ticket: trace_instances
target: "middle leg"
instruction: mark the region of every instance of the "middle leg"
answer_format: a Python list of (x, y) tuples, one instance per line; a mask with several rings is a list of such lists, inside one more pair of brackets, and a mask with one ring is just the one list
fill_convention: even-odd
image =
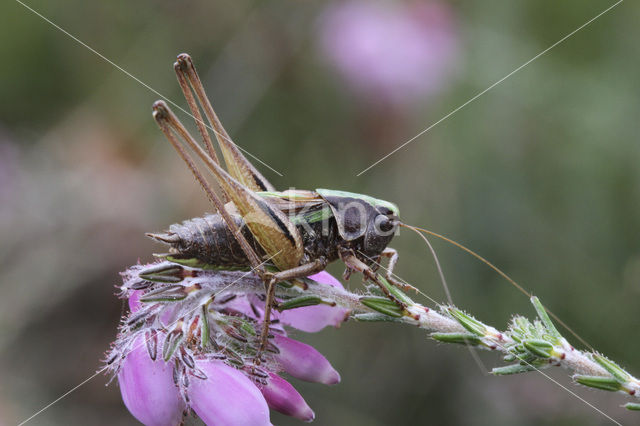
[(265, 282), (266, 292), (266, 297), (262, 331), (261, 333), (259, 351), (255, 358), (259, 361), (261, 353), (265, 350), (268, 341), (271, 313), (275, 300), (275, 289), (278, 282), (285, 281), (308, 276), (321, 271), (326, 267), (327, 261), (324, 257), (313, 261), (287, 270), (274, 273), (269, 280)]

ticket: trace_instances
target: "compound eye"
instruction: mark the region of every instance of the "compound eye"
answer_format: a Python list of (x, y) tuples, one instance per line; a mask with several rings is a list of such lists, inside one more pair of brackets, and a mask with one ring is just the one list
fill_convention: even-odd
[(385, 233), (387, 233), (391, 231), (395, 228), (395, 224), (394, 221), (390, 220), (385, 214), (381, 214), (376, 217), (375, 222), (376, 225), (379, 230)]

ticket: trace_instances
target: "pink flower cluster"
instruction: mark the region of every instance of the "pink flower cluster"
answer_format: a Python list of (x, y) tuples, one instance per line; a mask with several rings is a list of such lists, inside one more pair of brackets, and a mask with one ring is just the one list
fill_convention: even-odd
[[(296, 379), (332, 385), (340, 382), (340, 376), (325, 357), (312, 347), (287, 337), (283, 327), (270, 341), (275, 348), (273, 356), (274, 362), (269, 364), (268, 376), (259, 381), (253, 380), (246, 368), (237, 368), (206, 354), (183, 359), (186, 364), (193, 366), (183, 393), (177, 383), (175, 364), (171, 359), (167, 362), (159, 357), (153, 360), (144, 335), (138, 335), (120, 364), (117, 375), (124, 403), (132, 414), (142, 423), (155, 426), (180, 424), (190, 409), (207, 424), (224, 425), (270, 425), (269, 408), (304, 421), (314, 420), (314, 413), (302, 397), (290, 383), (278, 374), (283, 372)], [(329, 325), (338, 326), (345, 320), (347, 313), (344, 309), (323, 305), (299, 308), (275, 314), (280, 323), (308, 332), (318, 331)], [(250, 303), (250, 297), (241, 296), (226, 305), (226, 309), (231, 309), (257, 319), (260, 314)], [(342, 288), (341, 284), (325, 271), (308, 278), (322, 284)], [(138, 290), (131, 293), (129, 300), (130, 310), (134, 313), (141, 309), (140, 296), (142, 291)]]

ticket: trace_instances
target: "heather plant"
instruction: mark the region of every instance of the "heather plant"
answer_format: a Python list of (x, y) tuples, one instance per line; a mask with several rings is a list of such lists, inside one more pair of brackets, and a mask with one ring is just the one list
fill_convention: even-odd
[[(168, 425), (181, 423), (191, 414), (207, 423), (229, 425), (270, 424), (269, 408), (304, 421), (312, 421), (315, 415), (305, 400), (281, 374), (307, 381), (330, 385), (340, 382), (340, 376), (325, 357), (312, 347), (288, 337), (289, 328), (312, 332), (350, 320), (365, 322), (388, 322), (419, 327), (427, 332), (427, 336), (439, 342), (460, 344), (501, 353), (507, 365), (492, 369), (493, 375), (508, 375), (535, 371), (544, 374), (543, 369), (559, 366), (568, 371), (575, 383), (600, 390), (624, 393), (637, 399), (640, 395), (640, 381), (603, 354), (575, 349), (555, 326), (540, 301), (535, 296), (530, 299), (538, 318), (534, 320), (515, 314), (505, 331), (500, 331), (450, 304), (429, 308), (415, 301), (407, 294), (378, 276), (390, 293), (406, 305), (406, 309), (401, 308), (376, 286), (370, 285), (360, 294), (348, 291), (334, 278), (325, 271), (296, 283), (281, 282), (277, 287), (278, 308), (272, 319), (267, 351), (259, 351), (261, 322), (264, 309), (265, 294), (262, 280), (250, 271), (209, 270), (164, 260), (153, 264), (133, 266), (123, 274), (120, 297), (128, 299), (130, 311), (122, 320), (118, 336), (107, 356), (108, 369), (118, 380), (125, 405), (138, 420), (149, 425)], [(630, 401), (624, 406), (631, 410), (640, 410), (640, 403)]]

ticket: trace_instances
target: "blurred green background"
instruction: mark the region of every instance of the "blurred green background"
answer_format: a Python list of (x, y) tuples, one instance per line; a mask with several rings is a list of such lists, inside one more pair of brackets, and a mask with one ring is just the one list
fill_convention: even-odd
[[(306, 0), (232, 1), (129, 1), (29, 0), (29, 5), (163, 94), (185, 107), (171, 67), (177, 53), (187, 51), (193, 56), (218, 113), (236, 142), (283, 175), (258, 167), (279, 189), (324, 187), (361, 192), (397, 202), (404, 221), (445, 234), (474, 249), (518, 280), (592, 345), (638, 375), (640, 283), (640, 51), (640, 5), (628, 0), (366, 173), (356, 174), (614, 3), (570, 0), (503, 1), (326, 2)], [(0, 4), (0, 318), (0, 424), (17, 424), (94, 373), (115, 334), (122, 303), (113, 296), (120, 271), (162, 249), (144, 237), (144, 232), (161, 230), (173, 223), (213, 209), (153, 122), (150, 107), (157, 96), (14, 1)], [(389, 325), (351, 323), (313, 335), (295, 334), (323, 351), (342, 375), (342, 383), (334, 387), (294, 382), (316, 413), (316, 424), (471, 424), (475, 425), (610, 424), (603, 416), (539, 374), (500, 378), (485, 376), (464, 348), (435, 344), (420, 330)], [(456, 303), (490, 324), (503, 328), (513, 313), (533, 314), (527, 298), (467, 254), (434, 240)], [(29, 424), (135, 424), (121, 401), (117, 384), (99, 375), (32, 420)], [(402, 255), (396, 272), (437, 300), (446, 301), (427, 249), (414, 234), (404, 232), (392, 242)], [(640, 423), (638, 415), (619, 408), (625, 397), (571, 386), (565, 371), (546, 370), (561, 383), (622, 423)], [(495, 353), (482, 353), (487, 368), (502, 364)], [(293, 419), (272, 415), (275, 424), (296, 424)], [(356, 276), (346, 286), (360, 289)], [(329, 270), (340, 275), (339, 264)]]

